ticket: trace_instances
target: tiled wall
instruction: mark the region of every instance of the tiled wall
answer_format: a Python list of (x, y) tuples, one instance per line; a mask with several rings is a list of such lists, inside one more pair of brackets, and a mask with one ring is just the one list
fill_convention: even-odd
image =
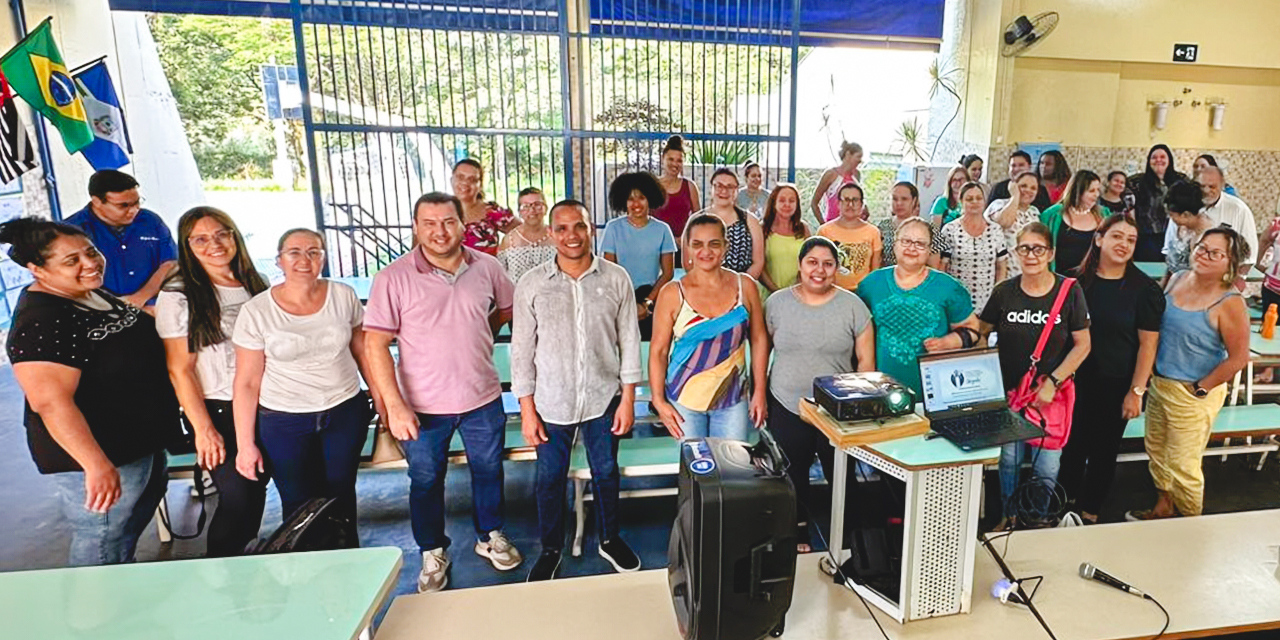
[[(1174, 165), (1178, 170), (1189, 174), (1195, 158), (1202, 153), (1212, 153), (1225, 171), (1227, 181), (1237, 189), (1238, 195), (1248, 203), (1258, 221), (1260, 227), (1267, 223), (1277, 212), (1277, 200), (1280, 194), (1280, 151), (1249, 151), (1222, 149), (1174, 149)], [(1132, 147), (1090, 147), (1064, 146), (1063, 153), (1073, 170), (1087, 168), (1103, 176), (1112, 170), (1122, 170), (1129, 174), (1143, 171), (1148, 148)], [(1007, 158), (1015, 146), (1004, 145), (992, 148), (986, 164), (989, 181), (998, 181), (1007, 177)]]

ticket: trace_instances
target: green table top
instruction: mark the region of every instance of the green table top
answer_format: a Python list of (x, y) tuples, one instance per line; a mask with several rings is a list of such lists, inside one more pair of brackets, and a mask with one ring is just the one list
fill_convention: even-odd
[(1253, 327), (1250, 336), (1250, 351), (1259, 356), (1272, 357), (1280, 357), (1280, 336), (1273, 339), (1266, 339), (1260, 336), (1259, 331), (1261, 327)]
[[(1280, 432), (1280, 405), (1272, 404), (1226, 406), (1220, 411), (1212, 427), (1212, 434), (1217, 435), (1230, 435), (1234, 433), (1246, 433), (1272, 430)], [(1124, 432), (1124, 438), (1143, 438), (1145, 434), (1145, 414), (1128, 422)]]
[(1135, 262), (1135, 265), (1145, 274), (1157, 280), (1161, 278), (1166, 274), (1167, 266), (1164, 262)]
[(867, 447), (878, 454), (891, 459), (908, 468), (950, 466), (983, 463), (997, 459), (1001, 449), (995, 447), (965, 452), (941, 436), (926, 440), (926, 434), (922, 434), (874, 444)]
[(4, 602), (3, 637), (15, 639), (158, 640), (280, 640), (292, 637), (313, 640), (352, 640), (368, 625), (395, 585), (403, 551), (393, 547), (374, 548), (215, 559), (169, 561), (109, 566), (0, 573), (0, 601)]

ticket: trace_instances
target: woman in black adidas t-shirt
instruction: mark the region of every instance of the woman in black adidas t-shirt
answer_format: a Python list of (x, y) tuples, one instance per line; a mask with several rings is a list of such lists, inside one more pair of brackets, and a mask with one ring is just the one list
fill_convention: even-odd
[(0, 227), (0, 241), (11, 245), (10, 258), (31, 270), (35, 278), (17, 306), (7, 348), (17, 380), (26, 395), (25, 421), (31, 454), (40, 472), (54, 476), (73, 535), (68, 563), (73, 566), (132, 562), (137, 541), (163, 496), (167, 484), (165, 448), (179, 432), (178, 405), (167, 373), (164, 348), (150, 316), (101, 289), (106, 261), (79, 228), (35, 218), (19, 218)]
[[(1000, 364), (1006, 392), (1017, 388), (1031, 364), (1030, 359), (1065, 278), (1048, 269), (1054, 258), (1053, 235), (1045, 224), (1033, 221), (1018, 232), (1013, 251), (1022, 268), (1022, 274), (997, 285), (979, 317), (981, 333), (997, 332)], [(1038, 391), (1037, 405), (1053, 401), (1057, 386), (1072, 377), (1090, 351), (1089, 318), (1085, 296), (1079, 285), (1074, 284), (1065, 301), (1037, 365), (1037, 374), (1046, 376)], [(1062, 451), (1030, 447), (1022, 442), (1003, 446), (999, 467), (1005, 519), (1013, 517), (1016, 510), (1008, 499), (1018, 485), (1022, 461), (1029, 451), (1034, 462), (1033, 474), (1048, 484), (1056, 481)]]

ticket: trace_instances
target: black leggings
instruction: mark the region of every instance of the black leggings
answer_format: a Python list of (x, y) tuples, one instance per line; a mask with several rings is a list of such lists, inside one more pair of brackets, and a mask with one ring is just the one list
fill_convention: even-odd
[[(651, 340), (652, 328), (652, 312), (647, 317), (639, 321), (639, 325), (641, 340), (646, 342)], [(635, 289), (635, 299), (638, 304), (646, 299), (653, 289), (652, 285), (643, 285)]]
[(209, 472), (218, 491), (218, 504), (208, 528), (207, 545), (207, 557), (228, 557), (242, 554), (247, 544), (257, 538), (262, 521), (266, 498), (267, 473), (260, 473), (258, 481), (249, 480), (237, 472), (235, 465), (237, 449), (230, 401), (206, 400), (205, 404), (216, 431), (222, 436), (226, 454), (224, 462)]
[(1123, 401), (1129, 391), (1131, 378), (1103, 377), (1090, 373), (1076, 377), (1077, 400), (1074, 409), (1071, 434), (1062, 454), (1059, 481), (1069, 499), (1074, 497), (1078, 510), (1097, 516), (1114, 482), (1117, 463), (1116, 459), (1127, 421), (1122, 416)]
[[(809, 471), (815, 456), (819, 459), (825, 476), (829, 479), (833, 476), (834, 449), (825, 436), (815, 427), (804, 421), (801, 417), (785, 407), (770, 393), (768, 399), (768, 424), (770, 431), (789, 461), (788, 474), (792, 481), (798, 502), (797, 517), (800, 521), (807, 521), (811, 518), (810, 511), (814, 506), (810, 499), (810, 488)], [(802, 526), (798, 531), (801, 542), (808, 543), (808, 532)]]

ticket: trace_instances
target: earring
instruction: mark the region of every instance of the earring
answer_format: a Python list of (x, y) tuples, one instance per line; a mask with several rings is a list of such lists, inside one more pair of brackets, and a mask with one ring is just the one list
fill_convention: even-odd
[(1222, 280), (1224, 284), (1232, 284), (1235, 280), (1234, 274), (1229, 271), (1222, 276)]

